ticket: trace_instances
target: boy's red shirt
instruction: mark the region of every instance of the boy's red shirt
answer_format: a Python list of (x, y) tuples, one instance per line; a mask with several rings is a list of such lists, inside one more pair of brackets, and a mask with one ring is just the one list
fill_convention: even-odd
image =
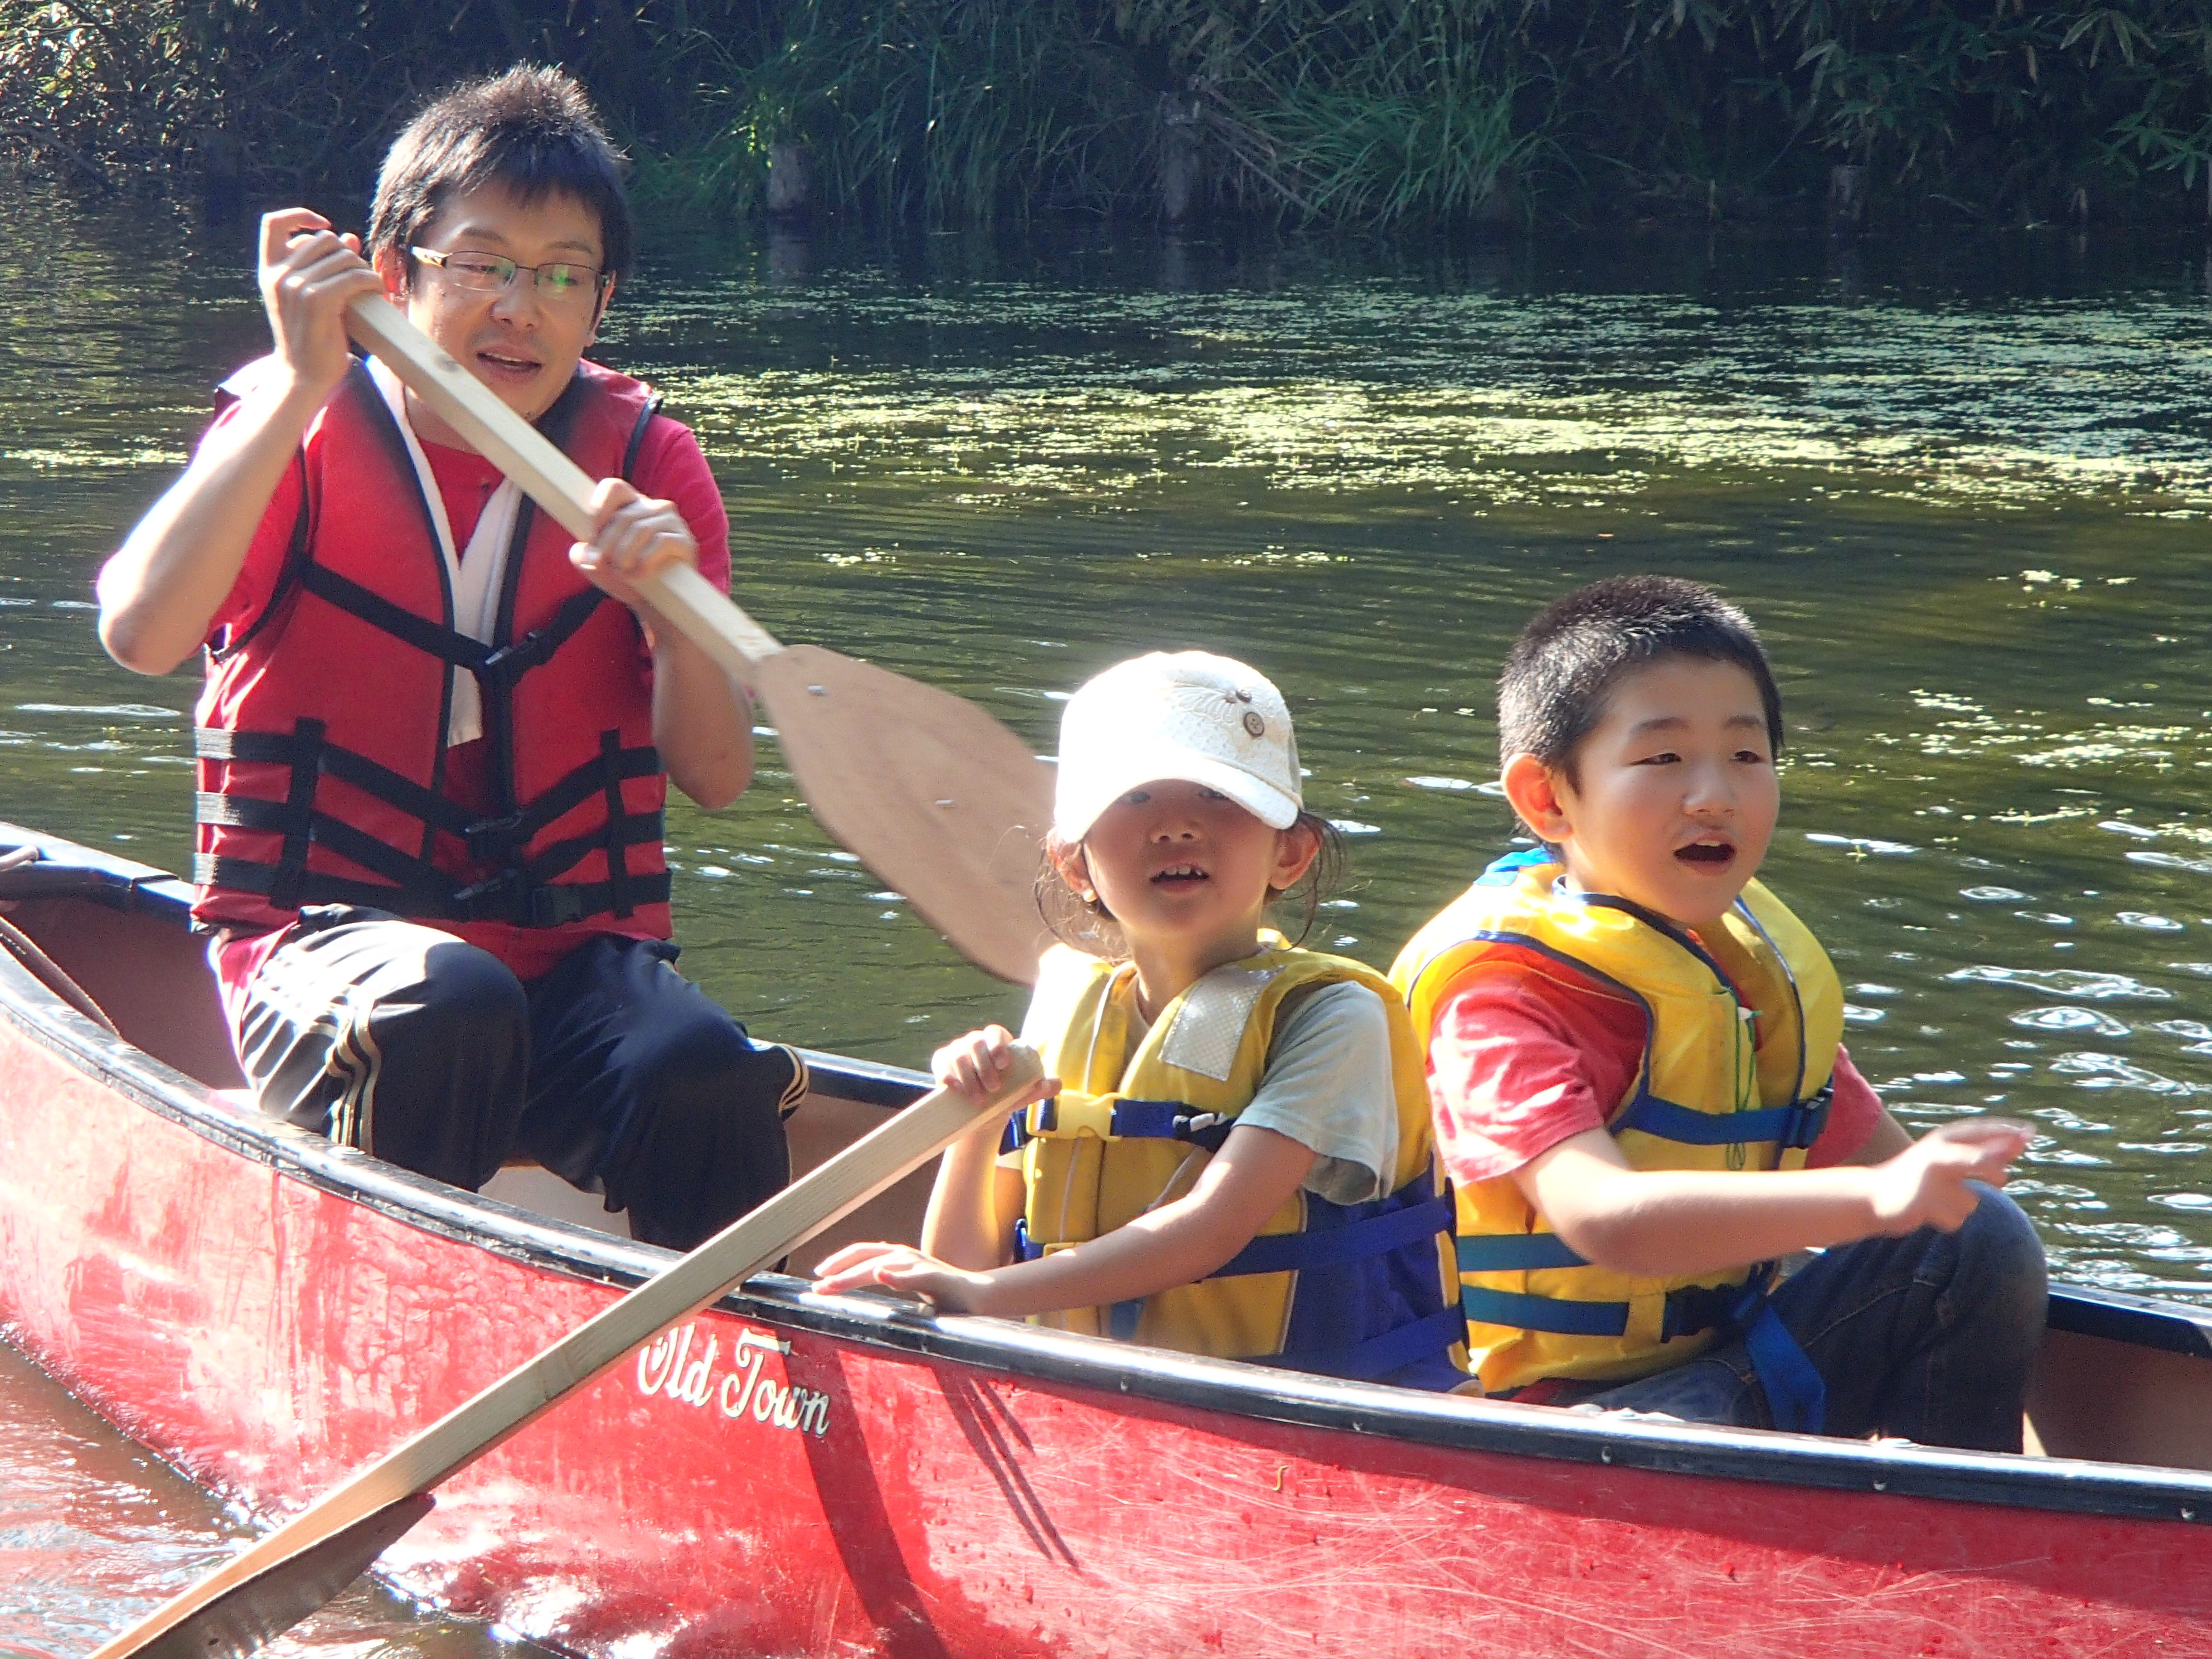
[[(711, 471), (690, 429), (672, 419), (656, 419), (647, 428), (631, 479), (644, 495), (673, 501), (697, 542), (699, 572), (722, 592), (728, 592), (731, 568), (726, 510)], [(208, 637), (250, 623), (267, 605), (283, 573), (300, 506), (300, 483), (296, 470), (288, 470), (266, 510), (228, 596), (210, 622)], [(423, 452), (437, 485), (457, 546), (465, 549), (486, 505), (504, 477), (495, 464), (475, 453), (423, 441)], [(465, 924), (468, 939), (492, 951), (523, 980), (536, 978), (606, 927), (577, 923), (547, 928), (525, 928), (496, 923)], [(482, 740), (448, 750), (443, 794), (479, 811), (489, 808), (488, 760)], [(283, 934), (276, 932), (232, 939), (213, 953), (218, 978), (229, 989), (249, 981)], [(641, 684), (650, 689), (651, 652), (641, 644), (637, 668)], [(230, 419), (239, 404), (227, 405), (210, 428), (210, 437)]]
[[(1461, 1185), (1510, 1175), (1567, 1138), (1603, 1126), (1633, 1083), (1643, 1057), (1646, 1019), (1641, 1006), (1547, 958), (1539, 968), (1500, 958), (1462, 976), (1438, 1006), (1429, 1046), (1430, 1085), (1439, 1156), (1452, 1182)], [(1852, 1156), (1875, 1130), (1881, 1109), (1879, 1097), (1840, 1048), (1834, 1068), (1834, 1095), (1827, 1125), (1806, 1158), (1808, 1168), (1839, 1164)]]

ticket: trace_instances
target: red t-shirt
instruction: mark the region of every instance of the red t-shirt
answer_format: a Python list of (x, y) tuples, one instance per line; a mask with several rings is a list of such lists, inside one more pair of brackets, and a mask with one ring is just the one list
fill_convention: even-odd
[[(1501, 957), (1463, 975), (1437, 1007), (1429, 1048), (1430, 1084), (1440, 1158), (1454, 1182), (1462, 1185), (1510, 1174), (1570, 1137), (1603, 1126), (1632, 1087), (1643, 1058), (1646, 1019), (1641, 1006), (1554, 963), (1524, 963)], [(1856, 1152), (1875, 1130), (1882, 1107), (1873, 1089), (1839, 1048), (1834, 1069), (1834, 1093), (1827, 1124), (1806, 1158), (1808, 1168), (1840, 1164)]]
[[(726, 516), (717, 484), (691, 431), (663, 416), (651, 422), (641, 446), (630, 480), (644, 495), (673, 501), (691, 530), (698, 548), (698, 568), (720, 591), (728, 592), (730, 568)], [(301, 499), (298, 470), (288, 468), (264, 516), (233, 588), (210, 624), (210, 643), (226, 629), (242, 630), (254, 621), (270, 600), (283, 572)], [(434, 923), (494, 953), (521, 978), (537, 978), (595, 934), (611, 932), (630, 937), (653, 936), (612, 917), (533, 929), (497, 922)], [(483, 509), (503, 477), (495, 465), (475, 453), (426, 442), (422, 446), (441, 495), (457, 547), (465, 550)], [(473, 811), (488, 809), (489, 760), (481, 740), (450, 749), (442, 793)], [(214, 952), (216, 972), (227, 993), (246, 984), (281, 939), (281, 931), (233, 939)], [(641, 645), (636, 666), (641, 687), (649, 695), (652, 674), (650, 646)], [(217, 415), (208, 436), (222, 428), (240, 405), (233, 403)], [(289, 914), (271, 909), (270, 925), (281, 928)]]

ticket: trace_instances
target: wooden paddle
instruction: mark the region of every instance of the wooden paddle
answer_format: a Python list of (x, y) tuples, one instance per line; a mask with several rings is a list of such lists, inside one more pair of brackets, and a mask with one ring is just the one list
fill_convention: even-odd
[[(764, 702), (801, 795), (824, 828), (972, 962), (1008, 981), (1031, 983), (1047, 936), (1033, 897), (1043, 834), (1051, 819), (1052, 773), (1013, 732), (965, 699), (816, 646), (784, 647), (694, 570), (684, 568), (639, 585), (649, 604)], [(381, 297), (367, 297), (351, 307), (348, 321), (356, 337), (574, 537), (590, 541), (593, 528), (588, 501), (595, 482)]]
[[(246, 1655), (335, 1595), (432, 1505), (428, 1492), (507, 1439), (560, 1399), (614, 1365), (660, 1331), (718, 1299), (726, 1291), (875, 1196), (970, 1127), (980, 1114), (963, 1096), (942, 1088), (932, 1092), (596, 1316), (566, 1337), (348, 1480), (90, 1656), (94, 1659), (222, 1659)], [(1034, 1051), (1017, 1048), (1012, 1071), (996, 1098), (1009, 1097), (1042, 1074)]]

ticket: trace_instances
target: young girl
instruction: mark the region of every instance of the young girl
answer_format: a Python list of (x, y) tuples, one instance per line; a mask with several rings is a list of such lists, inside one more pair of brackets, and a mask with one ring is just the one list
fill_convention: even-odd
[[(1445, 1202), (1434, 1186), (1426, 1086), (1415, 1036), (1399, 999), (1382, 977), (1358, 963), (1297, 949), (1261, 927), (1268, 906), (1334, 851), (1326, 822), (1304, 811), (1290, 716), (1277, 689), (1244, 664), (1191, 651), (1126, 661), (1087, 683), (1066, 706), (1049, 859), (1081, 927), (1058, 927), (1110, 954), (1056, 946), (1045, 956), (1022, 1036), (1042, 1052), (1048, 1078), (1021, 1097), (1003, 1139), (995, 1114), (945, 1155), (918, 1249), (888, 1243), (853, 1244), (823, 1262), (814, 1288), (829, 1292), (872, 1284), (916, 1293), (953, 1312), (1031, 1316), (1061, 1328), (1336, 1376), (1445, 1389), (1466, 1383)], [(950, 1043), (933, 1058), (939, 1081), (981, 1100), (1005, 1073), (1010, 1034), (994, 1024)]]

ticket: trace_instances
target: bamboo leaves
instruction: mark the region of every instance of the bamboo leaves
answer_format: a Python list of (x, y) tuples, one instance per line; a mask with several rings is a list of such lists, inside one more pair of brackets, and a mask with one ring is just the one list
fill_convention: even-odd
[(749, 210), (763, 198), (771, 149), (805, 145), (822, 204), (883, 217), (959, 223), (1065, 209), (1151, 216), (1171, 173), (1198, 204), (1302, 220), (1401, 224), (1550, 212), (1576, 216), (1820, 201), (1832, 164), (1866, 167), (1879, 196), (1963, 203), (1978, 217), (2035, 219), (2124, 194), (2178, 204), (2212, 157), (2212, 0), (0, 0), (0, 155), (81, 183), (154, 185), (189, 172), (212, 134), (249, 159), (261, 191), (362, 185), (385, 141), (424, 96), (459, 73), (546, 56), (576, 69), (632, 144), (641, 194), (667, 208)]

